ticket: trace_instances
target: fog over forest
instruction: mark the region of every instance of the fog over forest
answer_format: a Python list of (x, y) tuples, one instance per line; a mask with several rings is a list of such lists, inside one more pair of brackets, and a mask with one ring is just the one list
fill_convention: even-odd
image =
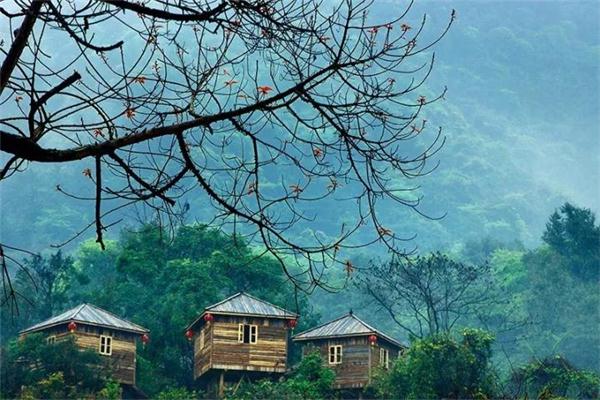
[[(486, 236), (508, 240), (519, 240), (529, 246), (537, 244), (547, 215), (565, 200), (596, 211), (600, 210), (600, 184), (596, 178), (600, 166), (598, 125), (599, 121), (598, 12), (595, 2), (537, 2), (517, 3), (462, 1), (452, 5), (437, 1), (417, 3), (409, 15), (416, 21), (427, 10), (430, 25), (427, 33), (432, 35), (454, 6), (457, 10), (457, 23), (437, 46), (435, 70), (426, 85), (433, 94), (448, 86), (445, 101), (436, 104), (426, 112), (432, 123), (443, 127), (446, 143), (438, 158), (440, 165), (434, 173), (418, 180), (424, 198), (422, 208), (426, 214), (434, 217), (447, 216), (437, 221), (428, 221), (415, 213), (389, 209), (389, 213), (401, 213), (391, 227), (407, 237), (419, 234), (411, 244), (424, 249), (448, 248), (470, 239)], [(54, 190), (57, 183), (74, 193), (89, 194), (94, 190), (80, 175), (88, 163), (76, 167), (40, 164), (31, 165), (26, 172), (2, 183), (2, 234), (9, 244), (40, 250), (69, 238), (93, 217), (92, 208), (88, 202), (69, 199)], [(208, 221), (213, 216), (203, 205), (206, 200), (201, 193), (195, 193), (188, 199), (190, 206), (188, 221)], [(108, 234), (115, 238), (123, 225), (136, 225), (138, 217), (152, 218), (142, 211), (125, 210), (125, 222), (112, 228)], [(376, 1), (372, 10), (374, 18), (401, 7), (394, 2)], [(322, 225), (338, 215), (328, 212), (329, 203), (324, 208)]]

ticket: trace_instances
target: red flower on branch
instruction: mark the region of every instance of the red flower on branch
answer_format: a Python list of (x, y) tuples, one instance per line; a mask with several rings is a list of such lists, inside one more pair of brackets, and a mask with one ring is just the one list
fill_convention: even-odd
[(125, 111), (125, 115), (128, 119), (132, 119), (135, 115), (135, 110), (132, 108), (127, 108)]
[(258, 86), (258, 90), (261, 95), (268, 95), (270, 91), (274, 90), (269, 86)]

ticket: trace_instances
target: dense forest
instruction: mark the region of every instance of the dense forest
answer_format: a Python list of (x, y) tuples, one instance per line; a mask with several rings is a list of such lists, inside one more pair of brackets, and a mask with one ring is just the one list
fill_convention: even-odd
[[(600, 240), (600, 228), (592, 212), (566, 203), (550, 216), (541, 237), (543, 244), (533, 250), (488, 239), (467, 244), (463, 253), (433, 253), (414, 260), (414, 267), (392, 260), (373, 261), (369, 268), (351, 273), (340, 271), (339, 278), (347, 283), (338, 296), (353, 297), (353, 303), (338, 302), (341, 308), (363, 303), (355, 309), (411, 344), (406, 355), (394, 362), (390, 370), (382, 370), (365, 393), (374, 398), (413, 398), (555, 396), (594, 398), (599, 395), (600, 317), (597, 312), (600, 250), (595, 244)], [(17, 331), (79, 303), (90, 302), (130, 318), (151, 330), (151, 342), (138, 353), (138, 386), (154, 398), (190, 398), (203, 395), (192, 378), (192, 350), (182, 331), (206, 306), (238, 291), (249, 291), (273, 303), (298, 312), (301, 316), (298, 331), (315, 325), (320, 319), (320, 296), (297, 296), (276, 261), (266, 256), (261, 257), (241, 239), (199, 224), (181, 226), (172, 240), (159, 226), (149, 224), (134, 230), (124, 230), (118, 240), (108, 242), (104, 252), (93, 241), (85, 242), (69, 256), (60, 251), (27, 259), (15, 282), (21, 293), (32, 294), (22, 306), (18, 318), (3, 308), (2, 318), (3, 366), (23, 357), (42, 362), (43, 368), (31, 374), (17, 368), (3, 369), (4, 397), (16, 396), (23, 387), (39, 396), (56, 398), (67, 392), (77, 396), (110, 389), (110, 381), (100, 376), (80, 383), (87, 370), (75, 367), (79, 374), (61, 375), (65, 365), (85, 365), (85, 356), (75, 357), (61, 348), (38, 348), (44, 340), (31, 335), (24, 343), (13, 340)], [(331, 374), (317, 356), (299, 361), (297, 352), (291, 353), (297, 366), (282, 382), (246, 383), (227, 398), (297, 398), (334, 397)], [(436, 303), (426, 315), (436, 315), (437, 324), (411, 317), (410, 304), (422, 305)], [(454, 307), (445, 307), (437, 300), (446, 294), (457, 299)], [(391, 279), (399, 279), (407, 291), (397, 292)], [(434, 290), (432, 294), (418, 289), (425, 280)]]
[[(0, 316), (0, 399), (122, 398), (123, 390), (107, 370), (92, 367), (102, 361), (97, 352), (78, 349), (74, 340), (49, 343), (41, 333), (19, 338), (19, 331), (85, 302), (93, 304), (149, 329), (149, 343), (136, 343), (136, 386), (151, 399), (211, 399), (215, 395), (193, 377), (194, 347), (184, 331), (208, 306), (242, 291), (299, 314), (296, 334), (351, 311), (408, 347), (388, 368), (378, 368), (360, 397), (372, 399), (530, 399), (600, 399), (600, 178), (600, 74), (600, 21), (597, 2), (427, 1), (339, 2), (341, 9), (358, 7), (349, 26), (357, 32), (342, 36), (339, 21), (310, 11), (313, 0), (273, 0), (254, 5), (244, 1), (213, 1), (151, 2), (90, 2), (90, 9), (47, 7), (12, 77), (3, 78), (23, 17), (18, 10), (36, 2), (18, 1), (1, 4), (0, 55), (3, 70), (0, 94), (0, 132), (4, 142), (0, 156), (0, 250), (4, 288)], [(355, 398), (357, 393), (334, 390), (335, 373), (318, 353), (302, 356), (299, 346), (290, 340), (289, 371), (278, 379), (246, 380), (224, 391), (226, 400)], [(196, 122), (198, 109), (217, 116), (243, 100), (259, 107), (250, 113), (209, 124), (183, 138), (180, 134), (101, 154), (118, 140), (160, 127)], [(329, 59), (328, 46), (343, 48), (346, 39), (350, 64), (359, 63), (381, 44), (380, 69), (343, 70), (320, 91), (310, 92), (305, 82), (292, 91), (288, 86)], [(28, 158), (6, 140), (27, 131), (37, 151), (91, 148), (100, 153), (65, 163)], [(196, 56), (212, 67), (199, 73), (188, 58), (191, 38), (207, 43)], [(407, 53), (386, 55), (392, 34), (399, 35)], [(196, 23), (212, 5), (227, 17), (222, 20)], [(115, 52), (108, 50), (116, 32), (123, 32), (129, 46)], [(350, 151), (340, 144), (354, 125), (362, 129)], [(72, 89), (67, 86), (73, 67), (85, 77)], [(300, 98), (304, 103), (278, 115), (280, 104), (291, 105)], [(33, 92), (56, 95), (50, 107)], [(68, 96), (52, 94), (52, 77)], [(242, 55), (227, 59), (226, 52), (243, 48)], [(197, 79), (210, 89), (185, 87)], [(371, 25), (401, 15), (392, 25)], [(393, 63), (408, 58), (407, 72)], [(266, 104), (280, 92), (291, 96)], [(381, 136), (363, 134), (365, 124)], [(392, 100), (392, 112), (379, 105)], [(313, 32), (314, 17), (323, 25)], [(404, 34), (420, 35), (413, 43)], [(323, 3), (328, 11), (338, 2)]]

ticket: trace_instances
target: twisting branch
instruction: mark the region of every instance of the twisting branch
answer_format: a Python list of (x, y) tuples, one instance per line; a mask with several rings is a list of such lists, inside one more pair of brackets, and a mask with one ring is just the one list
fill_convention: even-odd
[(34, 136), (34, 119), (36, 111), (41, 107), (53, 96), (59, 93), (80, 79), (81, 79), (81, 75), (77, 72), (75, 72), (58, 85), (42, 95), (39, 99), (32, 104), (28, 117), (29, 125), (30, 139), (36, 141), (39, 137)]
[(145, 181), (129, 167), (130, 166), (114, 153), (110, 153), (109, 156), (119, 164), (123, 168), (127, 175), (131, 177), (151, 193), (151, 196), (155, 196), (160, 198), (172, 206), (175, 206), (176, 203), (173, 199), (169, 198), (163, 194), (164, 190), (160, 190), (156, 188), (149, 184)]
[(385, 263), (371, 265), (357, 280), (358, 286), (372, 298), (378, 306), (387, 312), (398, 326), (415, 337), (422, 337), (435, 334), (451, 332), (458, 322), (471, 322), (477, 319), (481, 312), (496, 304), (500, 304), (499, 287), (494, 280), (489, 264), (470, 265), (457, 262), (440, 253), (434, 253), (430, 255), (406, 259), (394, 259)]
[(0, 71), (0, 94), (1, 96), (10, 79), (14, 70), (18, 63), (32, 31), (39, 12), (44, 2), (40, 1), (32, 1), (29, 8), (26, 13), (21, 25), (17, 32), (15, 39), (2, 64)]
[(119, 48), (123, 45), (123, 41), (118, 41), (112, 45), (104, 46), (98, 46), (85, 40), (81, 38), (71, 29), (69, 25), (66, 21), (62, 16), (57, 8), (49, 0), (48, 5), (62, 28), (79, 44), (91, 50), (98, 52), (109, 51), (114, 50)]
[[(201, 22), (208, 21), (224, 12), (227, 4), (224, 0), (217, 6), (209, 11), (197, 12), (196, 9), (189, 7), (185, 7), (186, 13), (174, 13), (167, 11), (148, 7), (140, 3), (136, 3), (122, 0), (102, 0), (106, 3), (125, 10), (130, 10), (148, 16), (171, 21), (192, 22)], [(172, 7), (177, 7), (177, 5), (173, 3)], [(184, 7), (179, 6), (183, 9)]]
[(102, 189), (102, 176), (101, 172), (102, 170), (101, 159), (100, 155), (95, 158), (95, 184), (96, 188), (95, 211), (96, 237), (96, 241), (101, 247), (103, 251), (105, 249), (105, 245), (103, 239), (103, 230), (104, 228), (101, 221), (102, 212), (101, 211)]
[[(414, 180), (430, 173), (437, 165), (429, 165), (444, 143), (443, 133), (425, 114), (429, 105), (443, 98), (445, 88), (436, 95), (426, 85), (436, 58), (426, 52), (442, 38), (456, 18), (453, 12), (431, 40), (425, 40), (426, 18), (410, 21), (408, 9), (399, 10), (398, 17), (377, 21), (369, 17), (370, 0), (341, 1), (326, 9), (319, 0), (176, 0), (165, 0), (147, 5), (127, 0), (105, 0), (80, 3), (33, 2), (18, 13), (0, 12), (0, 22), (21, 25), (2, 63), (2, 81), (0, 127), (0, 150), (7, 155), (0, 170), (0, 182), (25, 171), (32, 163), (85, 163), (94, 159), (95, 173), (86, 167), (82, 174), (94, 184), (94, 193), (82, 194), (57, 185), (58, 192), (77, 200), (95, 202), (95, 212), (88, 225), (60, 244), (69, 243), (95, 227), (98, 244), (103, 247), (104, 232), (123, 217), (121, 210), (135, 203), (174, 224), (194, 205), (210, 203), (215, 211), (207, 222), (247, 238), (277, 259), (297, 288), (308, 292), (319, 286), (333, 291), (327, 280), (329, 268), (340, 268), (348, 277), (358, 268), (348, 261), (352, 250), (378, 244), (399, 257), (408, 255), (404, 245), (412, 238), (378, 209), (389, 201), (419, 213), (420, 197), (414, 195)], [(55, 53), (56, 41), (62, 42), (60, 58)], [(335, 208), (336, 213), (322, 211)]]

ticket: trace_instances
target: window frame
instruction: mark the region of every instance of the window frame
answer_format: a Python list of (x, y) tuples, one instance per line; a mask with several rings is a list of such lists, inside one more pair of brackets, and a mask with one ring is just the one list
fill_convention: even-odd
[(100, 355), (109, 356), (113, 355), (112, 354), (113, 344), (113, 339), (112, 335), (104, 334), (99, 336), (99, 346), (98, 351)]
[(343, 356), (343, 346), (341, 345), (330, 345), (329, 348), (328, 361), (329, 365), (337, 365), (342, 364)]
[(380, 355), (379, 364), (380, 366), (386, 368), (384, 369), (389, 369), (389, 350), (383, 347), (381, 347), (380, 350)]
[(46, 343), (48, 344), (52, 344), (56, 343), (56, 335), (51, 335), (46, 338)]
[[(258, 325), (253, 324), (249, 324), (239, 323), (238, 328), (238, 343), (245, 344), (258, 344)], [(248, 326), (248, 337), (246, 341), (245, 327)]]

